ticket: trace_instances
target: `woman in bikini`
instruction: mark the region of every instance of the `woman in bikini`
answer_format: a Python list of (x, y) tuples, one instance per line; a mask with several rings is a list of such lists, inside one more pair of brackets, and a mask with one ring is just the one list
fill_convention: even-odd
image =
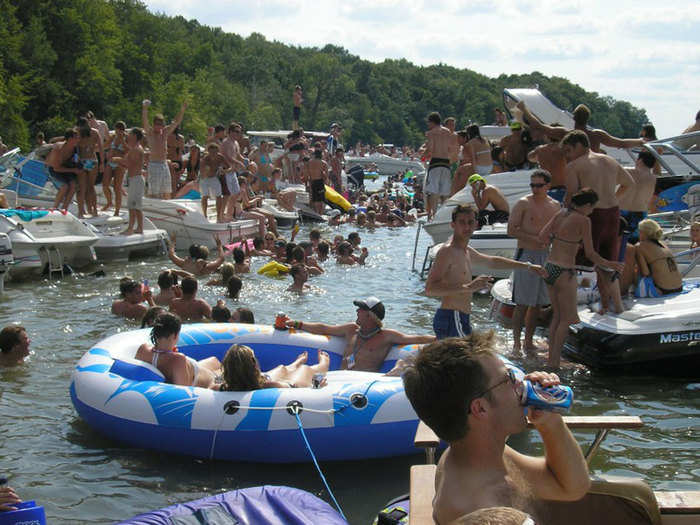
[(119, 163), (111, 161), (113, 157), (125, 158), (128, 151), (126, 137), (125, 124), (122, 120), (115, 123), (114, 134), (110, 143), (108, 153), (108, 161), (106, 162), (102, 185), (106, 202), (101, 211), (105, 211), (113, 206), (111, 187), (114, 186), (114, 205), (115, 209), (114, 216), (119, 216), (122, 200), (123, 180), (125, 169)]
[(641, 277), (651, 276), (658, 291), (664, 295), (682, 292), (682, 277), (678, 269), (672, 252), (661, 240), (663, 232), (660, 226), (653, 219), (645, 219), (638, 224), (640, 240), (637, 246), (636, 259)]
[[(248, 391), (269, 388), (307, 388), (312, 386), (312, 379), (315, 374), (325, 375), (328, 371), (330, 362), (328, 352), (318, 350), (318, 364), (310, 366), (306, 364), (308, 353), (303, 351), (290, 365), (280, 365), (265, 373), (261, 371), (258, 361), (252, 349), (244, 345), (233, 344), (227, 351), (223, 361), (223, 384), (211, 386), (213, 389), (225, 391)], [(325, 385), (325, 380), (320, 385)]]
[[(273, 215), (260, 209), (263, 198), (255, 196), (250, 197), (248, 182), (246, 178), (241, 176), (239, 180), (240, 191), (239, 198), (236, 203), (234, 218), (251, 218), (258, 219), (260, 236), (263, 238), (268, 228), (274, 235), (277, 235), (277, 228), (276, 221)], [(266, 228), (266, 222), (268, 227)]]
[(465, 160), (471, 162), (474, 168), (474, 173), (485, 176), (491, 173), (493, 165), (491, 154), (491, 147), (488, 141), (481, 137), (478, 125), (472, 124), (466, 128), (468, 142), (466, 143), (465, 148), (466, 153)]
[(544, 243), (551, 242), (551, 250), (544, 267), (548, 274), (544, 279), (547, 286), (553, 314), (549, 330), (549, 350), (548, 367), (559, 368), (562, 347), (570, 325), (578, 322), (577, 303), (576, 254), (582, 244), (586, 257), (599, 266), (608, 267), (621, 273), (624, 264), (606, 260), (594, 251), (591, 234), (591, 223), (589, 217), (598, 199), (594, 189), (584, 188), (572, 196), (570, 208), (561, 210), (549, 221), (540, 234), (539, 240)]
[(206, 388), (211, 388), (216, 384), (217, 376), (221, 375), (221, 364), (215, 356), (199, 361), (177, 352), (176, 346), (179, 336), (181, 325), (179, 317), (170, 313), (164, 313), (155, 318), (151, 333), (152, 345), (144, 343), (137, 351), (135, 358), (151, 364), (163, 373), (168, 383), (185, 386), (194, 386)]

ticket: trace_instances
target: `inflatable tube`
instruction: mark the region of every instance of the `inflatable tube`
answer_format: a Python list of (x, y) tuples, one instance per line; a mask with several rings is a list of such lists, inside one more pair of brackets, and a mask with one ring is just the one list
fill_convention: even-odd
[[(148, 329), (119, 333), (100, 341), (82, 356), (72, 374), (70, 388), (71, 399), (78, 414), (92, 427), (103, 434), (130, 446), (198, 457), (237, 461), (285, 463), (309, 461), (310, 457), (293, 414), (287, 410), (291, 403), (299, 403), (303, 407), (299, 416), (311, 447), (319, 460), (345, 460), (415, 454), (413, 440), (418, 420), (405, 395), (401, 379), (368, 372), (338, 371), (346, 343), (344, 338), (315, 335), (293, 330), (274, 330), (271, 326), (225, 323), (183, 325), (178, 344), (179, 352), (199, 360), (211, 356), (221, 359), (233, 343), (245, 344), (254, 349), (262, 370), (266, 371), (279, 364), (292, 362), (301, 351), (309, 351), (309, 364), (316, 363), (318, 348), (329, 352), (332, 371), (327, 374), (328, 385), (320, 389), (303, 388), (265, 389), (248, 392), (223, 392), (164, 383), (162, 374), (150, 364), (134, 359), (137, 349), (150, 338)], [(381, 368), (381, 373), (390, 370), (399, 358), (406, 359), (418, 349), (418, 345), (391, 348)]]
[(350, 203), (341, 195), (332, 188), (327, 185), (325, 187), (325, 199), (329, 205), (342, 211), (342, 212), (346, 212), (352, 207)]
[[(239, 247), (245, 250), (243, 243), (241, 241), (230, 244), (224, 245), (225, 252), (228, 254), (232, 253), (234, 249), (239, 248)], [(253, 239), (247, 239), (246, 243), (248, 247), (248, 249), (252, 251), (254, 248)]]
[(285, 274), (291, 271), (289, 267), (276, 261), (270, 261), (260, 268), (257, 272), (258, 274), (267, 276), (268, 277), (276, 277), (281, 274)]
[(218, 523), (222, 524), (245, 523), (254, 523), (258, 525), (271, 525), (283, 522), (287, 525), (315, 525), (321, 523), (325, 525), (347, 525), (347, 523), (330, 505), (314, 495), (299, 489), (283, 486), (264, 486), (241, 489), (211, 496), (182, 504), (176, 504), (162, 509), (139, 515), (117, 525), (171, 525), (175, 523)]

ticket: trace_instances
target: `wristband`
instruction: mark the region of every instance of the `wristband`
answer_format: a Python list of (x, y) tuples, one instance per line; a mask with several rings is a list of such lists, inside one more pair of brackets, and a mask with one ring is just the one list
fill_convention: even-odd
[(295, 329), (300, 330), (301, 330), (303, 326), (303, 322), (301, 321), (295, 321), (294, 326)]

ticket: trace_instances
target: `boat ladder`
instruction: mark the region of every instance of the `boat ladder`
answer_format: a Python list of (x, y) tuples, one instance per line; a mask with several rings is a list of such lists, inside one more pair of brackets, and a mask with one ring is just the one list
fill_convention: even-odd
[(42, 246), (39, 250), (39, 254), (42, 260), (47, 260), (47, 268), (49, 279), (51, 280), (54, 273), (60, 273), (62, 279), (64, 276), (64, 259), (61, 251), (55, 246)]
[[(434, 244), (427, 247), (423, 258), (423, 262), (419, 273), (420, 279), (423, 280), (426, 278), (426, 274), (430, 271), (433, 261), (429, 256), (431, 249), (435, 246)], [(423, 221), (419, 221), (415, 239), (413, 254), (412, 259), (412, 271), (415, 272), (417, 271), (415, 265), (417, 253), (418, 243), (423, 224)]]

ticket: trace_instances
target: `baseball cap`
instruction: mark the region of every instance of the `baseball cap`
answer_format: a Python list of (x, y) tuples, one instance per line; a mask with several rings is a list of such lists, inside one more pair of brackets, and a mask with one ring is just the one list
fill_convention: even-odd
[(485, 182), (485, 180), (482, 176), (477, 174), (474, 174), (470, 176), (468, 180), (468, 184), (470, 185), (476, 182), (482, 181)]
[(383, 320), (385, 313), (385, 308), (382, 302), (377, 298), (371, 295), (369, 298), (363, 299), (354, 300), (353, 303), (356, 307), (367, 310), (373, 313), (381, 320)]
[(521, 123), (517, 121), (513, 121), (510, 125), (510, 129), (515, 130), (522, 129), (522, 125)]

